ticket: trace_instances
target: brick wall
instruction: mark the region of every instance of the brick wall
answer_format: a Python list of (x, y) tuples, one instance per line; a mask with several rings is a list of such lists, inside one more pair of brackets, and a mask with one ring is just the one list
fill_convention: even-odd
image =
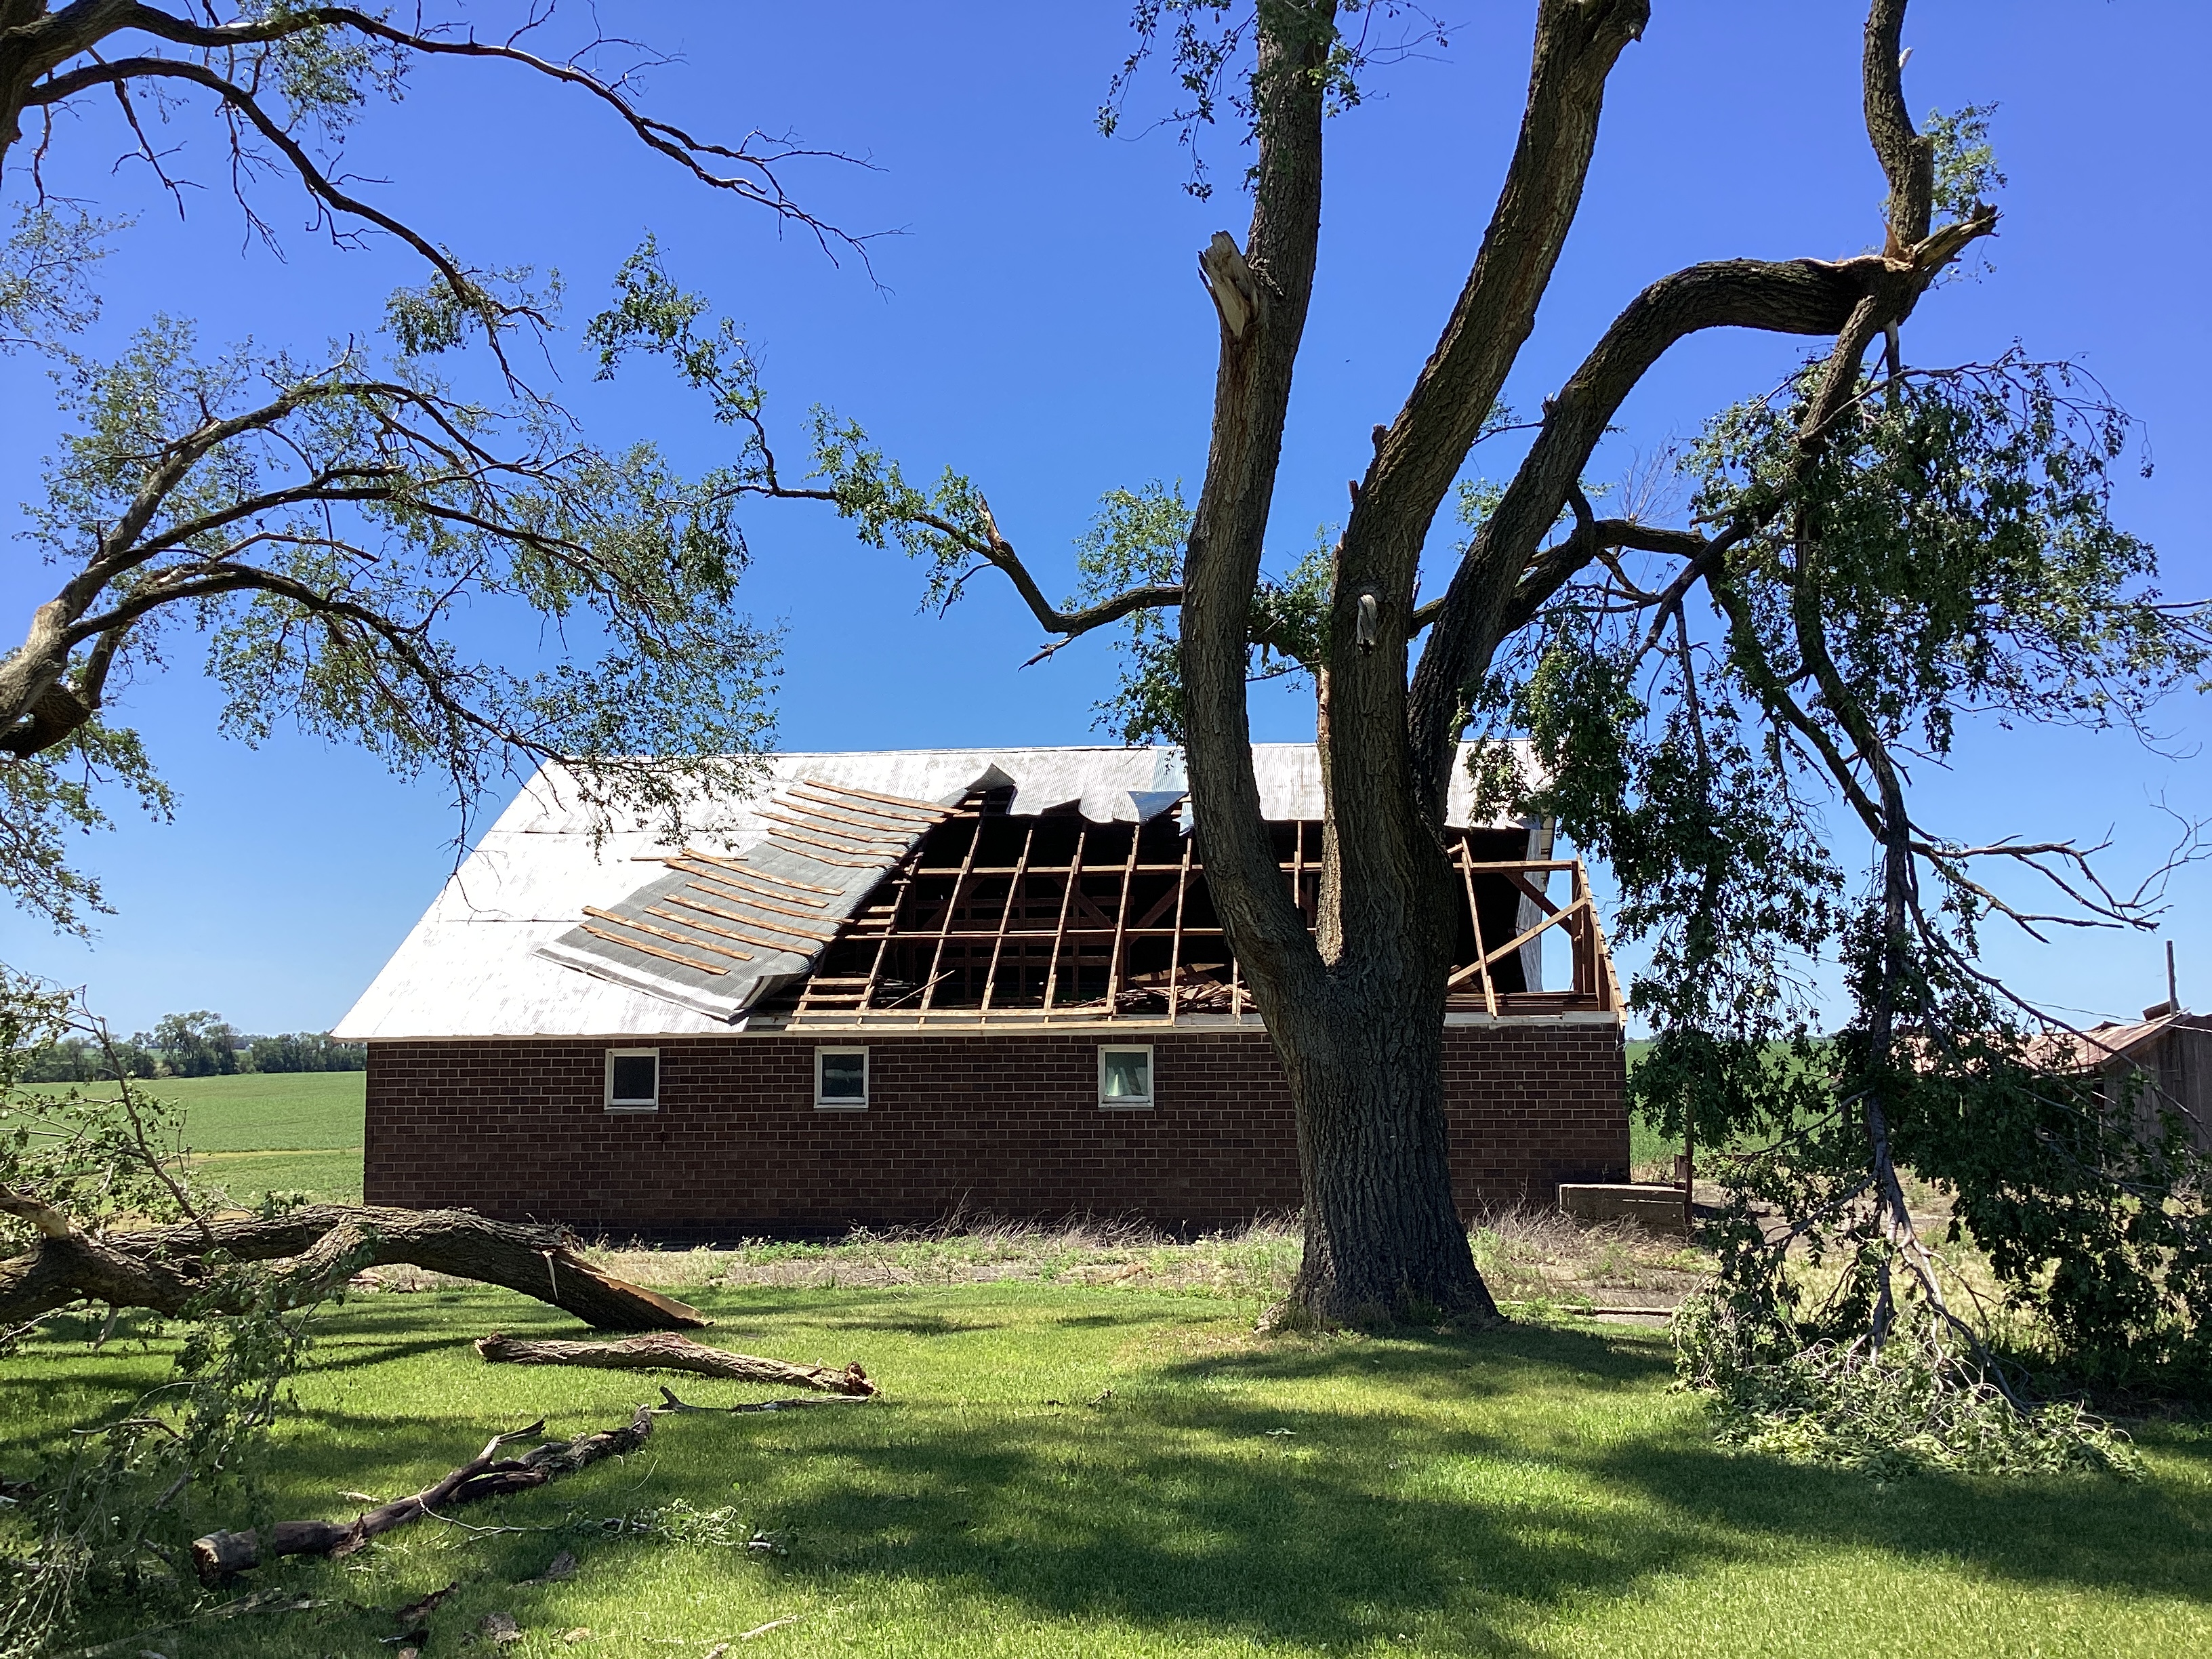
[[(368, 1054), (367, 1201), (415, 1207), (465, 1206), (499, 1218), (563, 1220), (585, 1230), (676, 1237), (805, 1236), (937, 1220), (956, 1211), (1054, 1220), (1074, 1212), (1139, 1217), (1174, 1229), (1212, 1229), (1299, 1204), (1293, 1121), (1280, 1069), (1263, 1031), (1215, 1030), (1132, 1034), (1155, 1048), (1152, 1109), (1104, 1110), (1097, 1104), (1097, 1033), (869, 1036), (871, 1103), (866, 1112), (818, 1110), (812, 1105), (815, 1034), (662, 1039), (659, 1110), (615, 1115), (603, 1109), (605, 1041), (374, 1042)], [(1526, 1198), (1548, 1203), (1557, 1182), (1626, 1179), (1628, 1150), (1620, 1032), (1604, 1024), (1529, 1023), (1446, 1028), (1445, 1076), (1455, 1190), (1463, 1213)]]

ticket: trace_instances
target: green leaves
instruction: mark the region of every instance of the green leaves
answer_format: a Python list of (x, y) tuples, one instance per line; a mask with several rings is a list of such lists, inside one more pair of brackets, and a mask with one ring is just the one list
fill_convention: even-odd
[(173, 795), (155, 773), (137, 732), (94, 719), (76, 729), (62, 746), (0, 763), (0, 890), (62, 933), (86, 933), (91, 915), (108, 909), (99, 881), (71, 865), (69, 851), (74, 837), (109, 827), (112, 820), (102, 801), (118, 784), (151, 816), (166, 821), (173, 811)]
[(2111, 521), (2111, 468), (2128, 449), (2129, 422), (2073, 365), (2031, 362), (2016, 350), (1990, 364), (1920, 372), (1865, 387), (1784, 512), (1775, 512), (1771, 495), (1794, 464), (1800, 404), (1741, 405), (1713, 422), (1689, 459), (1701, 477), (1694, 510), (1709, 522), (1765, 521), (1731, 568), (1751, 619), (1737, 646), (1792, 674), (1798, 650), (1789, 607), (1801, 601), (1818, 606), (1832, 653), (1867, 714), (1891, 739), (1914, 737), (1938, 756), (1948, 751), (1957, 714), (1968, 709), (2100, 726), (2137, 722), (2154, 701), (2203, 668), (2208, 649), (2202, 619), (2161, 603), (2151, 549)]
[[(1813, 1448), (1822, 1413), (1887, 1415), (1890, 1450), (1912, 1437), (1916, 1411), (1949, 1443), (1988, 1438), (1990, 1397), (1943, 1348), (1954, 1337), (1897, 1218), (1889, 1162), (1941, 1187), (2041, 1347), (2029, 1357), (2081, 1378), (2190, 1386), (2212, 1374), (2212, 1244), (2201, 1156), (2144, 1101), (2127, 1105), (2032, 1025), (1977, 962), (1978, 929), (2008, 902), (1975, 873), (1978, 854), (1892, 813), (1903, 757), (1949, 755), (1965, 716), (2139, 729), (2159, 697), (2202, 678), (2212, 651), (2205, 610), (2162, 598), (2152, 549), (2112, 520), (2112, 469), (2130, 451), (2129, 422), (2081, 371), (2014, 353), (1991, 362), (1865, 380), (1822, 434), (1804, 432), (1819, 364), (1776, 396), (1725, 410), (1687, 453), (1694, 519), (1713, 539), (1701, 575), (1711, 619), (1685, 607), (1698, 587), (1634, 577), (1622, 563), (1561, 597), (1495, 676), (1484, 717), (1531, 735), (1549, 780), (1528, 800), (1618, 879), (1617, 932), (1647, 946), (1629, 999), (1655, 1036), (1630, 1085), (1638, 1109), (1670, 1135), (1692, 1130), (1737, 1195), (1721, 1228), (1729, 1328), (1696, 1331), (1721, 1389), (1774, 1446)], [(2072, 849), (2008, 848), (2014, 870), (2058, 881), (2079, 923), (2129, 925), (2143, 904), (2106, 891)], [(1853, 899), (1849, 835), (1827, 821), (1840, 799), (1853, 830), (1903, 838), (1902, 866), (1878, 872), (1872, 898)], [(1831, 963), (1843, 969), (1851, 1006), (1831, 1036), (1815, 1037), (1814, 980)], [(2080, 1437), (2060, 1424), (2047, 1447), (2036, 1429), (1998, 1459), (2018, 1468)], [(1878, 1353), (1892, 1322), (1914, 1322), (1934, 1345), (1916, 1357)], [(1772, 1243), (1784, 1228), (1809, 1253), (1816, 1272)]]
[(92, 271), (109, 251), (107, 239), (124, 222), (100, 220), (70, 204), (52, 202), (20, 206), (13, 229), (0, 245), (0, 353), (29, 347), (52, 349), (66, 337), (81, 331), (99, 317), (100, 303), (89, 285)]
[[(314, 368), (243, 347), (204, 358), (188, 325), (163, 319), (111, 362), (71, 357), (64, 398), (76, 421), (30, 532), (72, 585), (66, 660), (55, 665), (87, 702), (160, 667), (173, 640), (204, 638), (209, 672), (224, 687), (224, 729), (255, 744), (283, 725), (369, 748), (402, 775), (442, 772), (464, 810), (502, 776), (546, 762), (561, 763), (602, 829), (623, 814), (673, 825), (701, 784), (734, 785), (770, 738), (776, 638), (732, 608), (749, 557), (725, 479), (686, 479), (648, 446), (611, 453), (586, 445), (559, 411), (533, 399), (507, 405), (459, 398), (416, 361), (379, 364), (349, 347)], [(32, 761), (0, 769), (9, 809), (0, 854), (0, 884), (64, 927), (77, 927), (98, 895), (62, 858), (63, 832), (103, 823), (92, 786), (118, 776), (157, 811), (168, 805), (133, 737), (93, 723)]]
[(1925, 121), (1923, 135), (1933, 149), (1933, 204), (1936, 213), (1951, 220), (1964, 220), (2008, 184), (2008, 177), (1997, 166), (1995, 150), (1990, 138), (1990, 119), (2000, 106), (1994, 102), (1979, 105), (1968, 104), (1952, 114), (1932, 110)]

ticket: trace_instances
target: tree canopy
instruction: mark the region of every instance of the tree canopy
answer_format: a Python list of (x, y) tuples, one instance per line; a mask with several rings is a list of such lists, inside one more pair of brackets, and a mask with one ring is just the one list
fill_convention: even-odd
[[(224, 8), (9, 0), (0, 5), (0, 161), (15, 218), (0, 258), (0, 347), (55, 375), (67, 424), (23, 535), (57, 575), (0, 667), (0, 888), (61, 928), (81, 929), (101, 903), (98, 884), (67, 857), (71, 834), (106, 823), (107, 790), (118, 784), (158, 815), (172, 802), (138, 737), (102, 713), (125, 685), (156, 676), (186, 640), (203, 641), (228, 732), (256, 743), (280, 725), (364, 745), (403, 775), (441, 775), (464, 813), (494, 784), (550, 759), (564, 763), (591, 811), (666, 815), (701, 781), (734, 786), (769, 738), (776, 638), (736, 608), (748, 553), (725, 500), (645, 446), (603, 449), (514, 368), (509, 342), (557, 326), (558, 277), (469, 263), (337, 166), (349, 128), (373, 100), (399, 101), (415, 65), (448, 58), (547, 81), (609, 117), (609, 131), (702, 185), (808, 231), (826, 249), (860, 252), (861, 244), (812, 217), (783, 187), (783, 169), (812, 153), (754, 134), (733, 144), (692, 135), (641, 108), (630, 88), (649, 52), (591, 28), (563, 31), (551, 8), (443, 6), (395, 20), (352, 8), (252, 3)], [(392, 294), (376, 334), (342, 333), (323, 348), (204, 345), (190, 319), (148, 317), (123, 350), (95, 356), (75, 343), (100, 310), (94, 279), (125, 222), (47, 191), (45, 173), (57, 148), (97, 141), (69, 117), (95, 99), (118, 108), (130, 149), (184, 209), (185, 184), (161, 125), (196, 122), (216, 133), (236, 208), (252, 233), (275, 246), (265, 198), (289, 186), (306, 193), (314, 229), (346, 246), (380, 235), (412, 252), (428, 280)], [(548, 649), (471, 648), (501, 618), (532, 623)]]

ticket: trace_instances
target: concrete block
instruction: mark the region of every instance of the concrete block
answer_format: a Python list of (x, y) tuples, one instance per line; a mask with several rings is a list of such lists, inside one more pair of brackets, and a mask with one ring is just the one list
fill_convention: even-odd
[(1591, 1223), (1631, 1222), (1653, 1232), (1681, 1236), (1687, 1233), (1682, 1189), (1668, 1185), (1638, 1183), (1563, 1183), (1557, 1188), (1559, 1206), (1568, 1215)]

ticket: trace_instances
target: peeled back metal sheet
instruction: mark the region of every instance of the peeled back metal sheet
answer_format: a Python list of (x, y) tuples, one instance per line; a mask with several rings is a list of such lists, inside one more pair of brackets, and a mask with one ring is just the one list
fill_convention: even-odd
[(575, 927), (538, 947), (536, 954), (556, 963), (733, 1024), (758, 1000), (807, 976), (860, 905), (966, 793), (945, 804), (917, 801), (802, 779), (761, 811), (770, 825), (769, 836), (736, 858), (690, 851), (666, 859), (666, 872), (608, 908), (588, 908)]

